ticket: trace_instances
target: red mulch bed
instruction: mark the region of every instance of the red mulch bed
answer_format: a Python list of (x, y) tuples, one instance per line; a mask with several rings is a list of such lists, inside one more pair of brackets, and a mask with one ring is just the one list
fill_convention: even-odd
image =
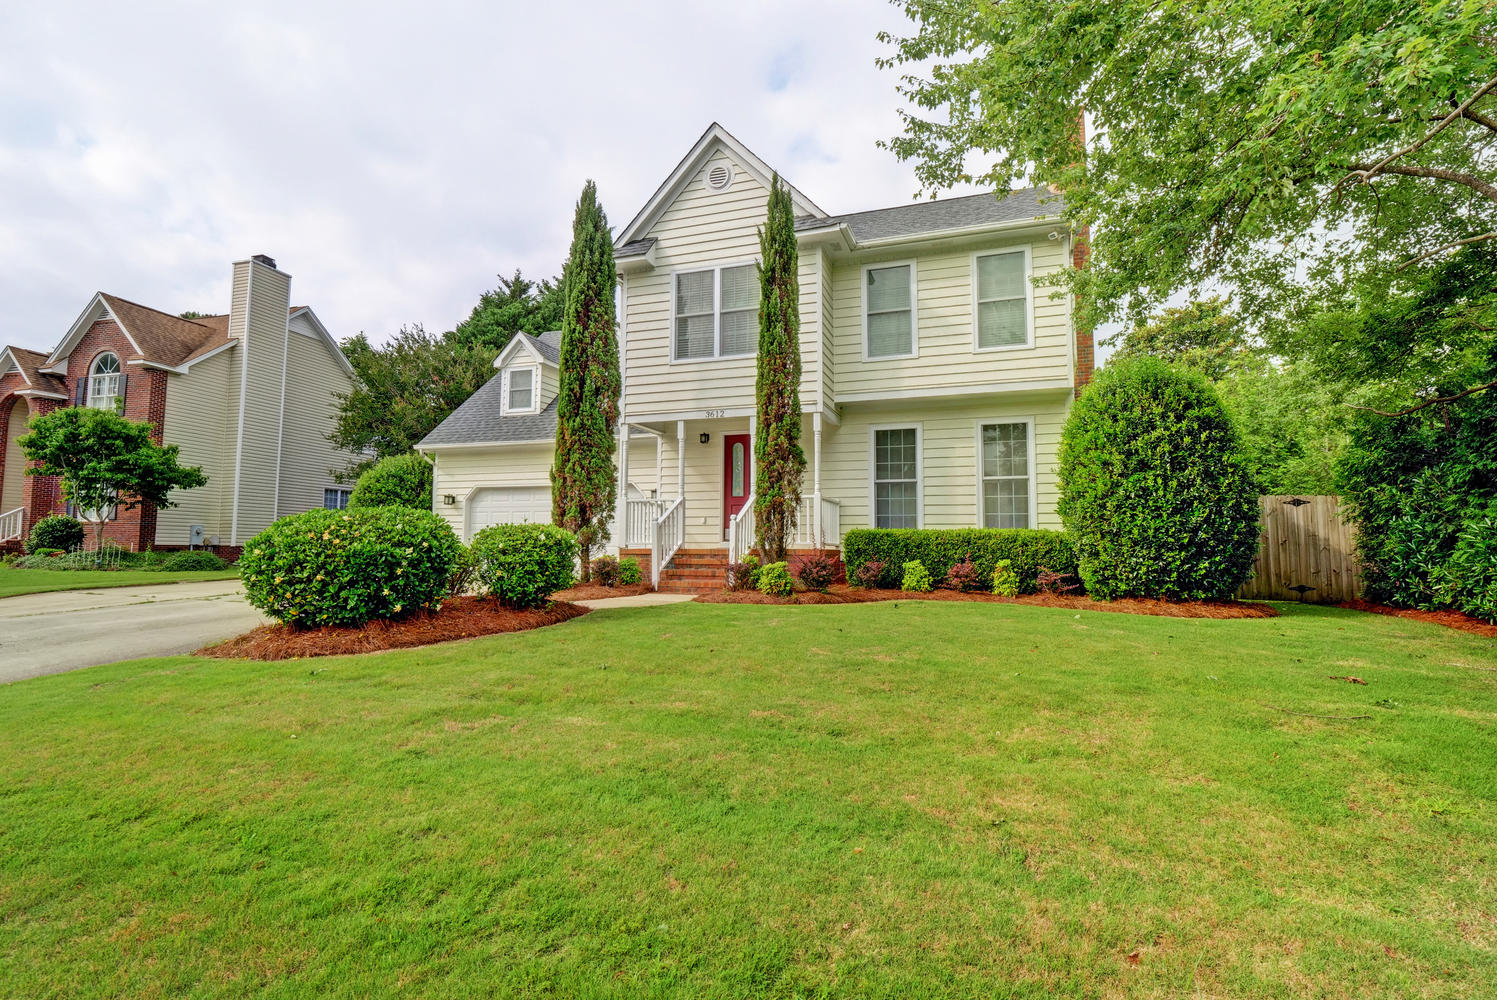
[(495, 599), (467, 596), (447, 599), (438, 612), (422, 612), (392, 621), (372, 621), (358, 627), (335, 626), (298, 630), (282, 624), (265, 625), (223, 643), (198, 650), (195, 655), (272, 661), (297, 658), (366, 653), (532, 629), (563, 622), (586, 613), (591, 609), (565, 602), (554, 602), (540, 609), (518, 610), (503, 608)]
[(1399, 608), (1373, 603), (1360, 598), (1337, 605), (1343, 608), (1431, 623), (1489, 638), (1497, 638), (1497, 624), (1490, 623), (1455, 610), (1429, 611)]
[(551, 594), (553, 600), (566, 601), (594, 600), (633, 596), (652, 592), (652, 587), (646, 583), (625, 586), (607, 587), (595, 584), (579, 585)]
[(801, 592), (786, 598), (774, 598), (755, 591), (720, 591), (698, 596), (695, 600), (706, 603), (747, 604), (843, 604), (906, 600), (949, 601), (1016, 604), (1067, 609), (1137, 614), (1171, 617), (1228, 619), (1277, 617), (1278, 612), (1269, 604), (1234, 601), (1170, 601), (1133, 598), (1102, 602), (1091, 597), (1044, 594), (1025, 595), (1009, 598), (986, 593), (937, 590), (922, 593), (891, 590), (873, 590), (835, 585), (827, 593)]

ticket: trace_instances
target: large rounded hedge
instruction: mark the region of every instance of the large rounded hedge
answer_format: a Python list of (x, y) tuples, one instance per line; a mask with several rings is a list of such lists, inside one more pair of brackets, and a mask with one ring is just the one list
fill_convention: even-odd
[(84, 528), (78, 520), (64, 515), (48, 515), (35, 522), (29, 534), (26, 546), (27, 553), (34, 553), (43, 549), (54, 549), (70, 552), (79, 548), (84, 541)]
[(429, 511), (432, 507), (432, 466), (417, 453), (385, 457), (360, 475), (349, 497), (348, 504), (349, 509), (388, 506), (396, 506)]
[(546, 603), (552, 593), (570, 586), (574, 578), (573, 572), (579, 549), (576, 537), (565, 529), (547, 524), (500, 524), (483, 529), (474, 536), (471, 548), (476, 567), (476, 575), (484, 592), (499, 599), (506, 606), (518, 608), (538, 607)]
[(340, 511), (318, 509), (280, 519), (246, 544), (238, 565), (250, 603), (278, 620), (294, 626), (359, 625), (369, 620), (394, 617), (419, 609), (438, 609), (463, 548), (446, 521), (431, 512), (394, 507)]
[(1133, 596), (1173, 599), (1226, 599), (1249, 577), (1259, 535), (1258, 493), (1242, 457), (1238, 433), (1210, 384), (1200, 375), (1175, 369), (1148, 356), (1114, 361), (1102, 370), (1073, 407), (1060, 444), (1060, 514), (1077, 550), (1080, 575), (1089, 594), (1105, 599)]

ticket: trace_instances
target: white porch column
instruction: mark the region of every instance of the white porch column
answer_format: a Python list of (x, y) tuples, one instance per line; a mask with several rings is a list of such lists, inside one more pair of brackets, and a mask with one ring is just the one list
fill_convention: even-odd
[(677, 498), (684, 498), (685, 478), (684, 456), (685, 446), (685, 436), (684, 421), (677, 420), (677, 455), (678, 459), (677, 482)]
[(820, 479), (822, 440), (822, 413), (818, 409), (813, 416), (813, 542), (818, 547), (823, 546), (824, 530), (822, 519), (821, 488)]
[(654, 498), (660, 499), (663, 492), (663, 434), (654, 434), (655, 442), (656, 460)]
[(629, 458), (630, 428), (626, 422), (620, 421), (618, 425), (619, 433), (618, 483), (617, 508), (615, 523), (615, 538), (620, 549), (629, 545), (628, 510)]

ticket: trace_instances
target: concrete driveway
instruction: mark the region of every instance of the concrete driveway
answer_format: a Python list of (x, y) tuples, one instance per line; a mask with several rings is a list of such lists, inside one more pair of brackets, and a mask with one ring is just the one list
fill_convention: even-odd
[(133, 658), (180, 654), (235, 636), (270, 621), (247, 603), (237, 579), (46, 593), (0, 599), (0, 684)]

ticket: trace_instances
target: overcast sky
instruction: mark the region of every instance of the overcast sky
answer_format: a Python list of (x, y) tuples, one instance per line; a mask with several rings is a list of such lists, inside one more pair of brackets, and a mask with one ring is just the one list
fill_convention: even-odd
[(98, 289), (168, 311), (226, 312), (231, 261), (264, 251), (293, 275), (293, 300), (311, 305), (339, 339), (363, 331), (380, 340), (407, 323), (449, 330), (501, 274), (556, 275), (567, 247), (572, 209), (585, 178), (594, 178), (613, 225), (625, 225), (709, 123), (716, 119), (825, 209), (833, 213), (904, 203), (919, 190), (911, 168), (874, 144), (898, 132), (896, 73), (874, 67), (880, 28), (900, 29), (903, 15), (880, 0), (762, 0), (756, 4), (664, 3), (392, 3), (331, 4), (75, 3), (53, 0), (0, 7), (0, 342), (50, 350)]

